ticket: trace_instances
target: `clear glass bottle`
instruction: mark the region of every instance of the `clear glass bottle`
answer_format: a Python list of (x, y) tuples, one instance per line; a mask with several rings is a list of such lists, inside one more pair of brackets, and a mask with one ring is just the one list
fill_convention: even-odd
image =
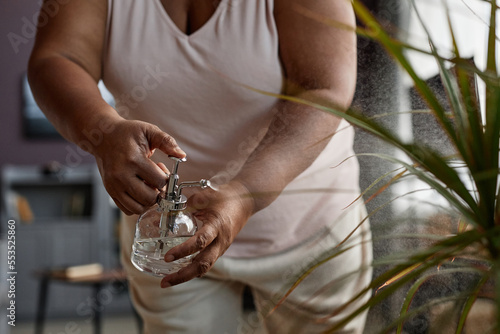
[(203, 179), (197, 182), (185, 182), (178, 184), (178, 167), (180, 162), (187, 161), (184, 159), (171, 158), (176, 162), (173, 171), (170, 175), (167, 185), (167, 190), (164, 197), (159, 198), (158, 203), (140, 216), (137, 222), (131, 258), (133, 265), (140, 271), (156, 276), (161, 277), (176, 272), (191, 263), (196, 253), (169, 263), (164, 261), (164, 256), (168, 250), (184, 242), (196, 233), (197, 229), (197, 224), (194, 217), (189, 213), (185, 211), (187, 199), (181, 192), (184, 187), (191, 187), (195, 186), (203, 188), (211, 187), (210, 182)]

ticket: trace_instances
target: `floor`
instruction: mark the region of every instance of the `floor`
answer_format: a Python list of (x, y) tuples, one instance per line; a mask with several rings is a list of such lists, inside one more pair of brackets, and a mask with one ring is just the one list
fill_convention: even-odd
[[(94, 334), (92, 324), (81, 319), (64, 319), (62, 320), (52, 320), (48, 321), (44, 329), (44, 334)], [(102, 329), (101, 334), (138, 334), (139, 332), (136, 320), (133, 315), (105, 315), (102, 320)], [(16, 322), (16, 327), (10, 327), (10, 333), (5, 334), (34, 334), (34, 323), (30, 322)]]

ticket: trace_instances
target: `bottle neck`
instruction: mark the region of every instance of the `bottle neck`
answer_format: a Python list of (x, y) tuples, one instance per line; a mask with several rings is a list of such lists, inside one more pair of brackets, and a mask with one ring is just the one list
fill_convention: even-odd
[(161, 199), (157, 202), (161, 210), (166, 211), (181, 211), (186, 209), (187, 205), (187, 198), (183, 195), (182, 195), (178, 198), (173, 200), (169, 199)]

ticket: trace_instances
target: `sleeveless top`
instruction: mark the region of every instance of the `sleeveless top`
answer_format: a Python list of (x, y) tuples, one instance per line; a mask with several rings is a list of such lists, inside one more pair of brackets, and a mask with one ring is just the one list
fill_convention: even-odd
[[(182, 32), (169, 17), (159, 0), (108, 0), (107, 34), (103, 56), (103, 81), (116, 100), (116, 109), (123, 117), (153, 123), (175, 138), (179, 145), (187, 154), (187, 161), (179, 166), (180, 179), (186, 181), (212, 178), (218, 182), (225, 182), (235, 175), (265, 133), (275, 112), (276, 98), (251, 89), (249, 87), (272, 93), (281, 93), (283, 86), (283, 73), (279, 56), (279, 40), (273, 12), (273, 0), (220, 0), (214, 15), (199, 29), (189, 36)], [(358, 167), (356, 159), (348, 159), (338, 167), (332, 168), (351, 155), (354, 130), (343, 120), (338, 132), (317, 159), (285, 188), (282, 194), (271, 205), (252, 216), (225, 254), (234, 257), (252, 257), (275, 253), (291, 247), (319, 232), (328, 224), (332, 224), (342, 211), (358, 194)], [(165, 155), (157, 151), (151, 159), (164, 162), (169, 169), (172, 164)], [(338, 226), (339, 239), (360, 222), (353, 222), (351, 226)], [(134, 227), (135, 217), (128, 217), (130, 229)]]

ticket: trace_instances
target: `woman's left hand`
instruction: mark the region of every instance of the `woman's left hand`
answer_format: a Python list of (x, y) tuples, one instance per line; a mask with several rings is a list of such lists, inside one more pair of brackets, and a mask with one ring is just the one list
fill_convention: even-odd
[(177, 272), (164, 277), (161, 282), (161, 287), (164, 288), (182, 283), (206, 274), (218, 258), (224, 254), (253, 212), (253, 200), (245, 185), (236, 181), (232, 181), (227, 184), (221, 186), (217, 192), (211, 189), (199, 191), (189, 198), (188, 205), (195, 211), (193, 215), (202, 222), (202, 226), (190, 239), (168, 251), (165, 255), (165, 261), (170, 262), (195, 253), (200, 252), (194, 258), (191, 264)]

